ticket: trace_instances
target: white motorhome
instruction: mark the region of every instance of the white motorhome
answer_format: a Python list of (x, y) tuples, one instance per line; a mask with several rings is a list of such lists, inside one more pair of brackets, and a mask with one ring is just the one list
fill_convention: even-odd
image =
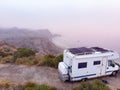
[(70, 81), (85, 80), (91, 78), (99, 77), (101, 76), (112, 75), (116, 75), (119, 70), (119, 66), (115, 63), (115, 60), (119, 59), (119, 55), (118, 53), (114, 51), (101, 48), (97, 47), (85, 48), (87, 47), (82, 47), (80, 48), (72, 48), (65, 50), (64, 51), (64, 55), (63, 62), (60, 62), (58, 66), (59, 73), (60, 77), (63, 81), (70, 80)]

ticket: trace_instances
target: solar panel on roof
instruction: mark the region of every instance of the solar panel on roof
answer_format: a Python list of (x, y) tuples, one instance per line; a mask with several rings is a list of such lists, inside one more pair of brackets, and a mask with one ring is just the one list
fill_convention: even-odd
[(93, 50), (89, 48), (83, 47), (81, 48), (77, 48), (82, 52), (93, 52)]
[(103, 48), (97, 47), (92, 47), (92, 49), (94, 49), (95, 51), (104, 52), (102, 53), (107, 52), (109, 51)]
[(74, 54), (84, 55), (85, 54), (90, 54), (94, 52), (92, 49), (84, 47), (80, 47), (82, 48), (73, 48), (69, 49), (70, 52)]
[(71, 48), (73, 49), (69, 49), (70, 52), (74, 54), (80, 53), (78, 49), (76, 48)]

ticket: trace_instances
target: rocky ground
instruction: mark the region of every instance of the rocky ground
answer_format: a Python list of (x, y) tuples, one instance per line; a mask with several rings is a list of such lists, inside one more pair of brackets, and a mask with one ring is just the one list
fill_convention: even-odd
[[(74, 83), (66, 82), (62, 82), (59, 78), (58, 71), (55, 69), (48, 67), (42, 66), (38, 67), (34, 66), (30, 67), (31, 66), (17, 65), (10, 65), (0, 64), (0, 80), (5, 80), (19, 84), (24, 84), (24, 83), (29, 81), (38, 83), (39, 84), (47, 84), (51, 86), (54, 86), (58, 88), (58, 90), (70, 90), (74, 87), (78, 85), (79, 85), (80, 82), (72, 82)], [(120, 89), (120, 73), (116, 76), (118, 77), (112, 77), (106, 76), (108, 77), (100, 78), (103, 79), (108, 80), (109, 84), (107, 85), (113, 90), (115, 90)]]

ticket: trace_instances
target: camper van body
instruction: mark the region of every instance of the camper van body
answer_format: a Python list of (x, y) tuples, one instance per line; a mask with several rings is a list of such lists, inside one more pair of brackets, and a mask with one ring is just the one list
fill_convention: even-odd
[[(114, 74), (118, 74), (117, 73), (119, 69), (119, 66), (115, 64), (115, 62), (114, 61), (119, 58), (119, 54), (117, 52), (109, 50), (107, 50), (104, 52), (103, 52), (99, 50), (98, 51), (92, 48), (91, 47), (91, 51), (87, 52), (87, 49), (89, 48), (76, 48), (76, 50), (78, 49), (80, 50), (80, 54), (79, 51), (75, 52), (75, 53), (69, 50), (72, 50), (70, 49), (64, 50), (64, 55), (63, 62), (60, 62), (58, 68), (60, 76), (60, 78), (64, 81), (68, 80), (72, 81), (83, 80), (87, 79), (92, 78), (108, 75)], [(83, 51), (81, 50), (79, 49), (83, 49)], [(100, 47), (99, 49), (101, 49)], [(105, 50), (104, 48), (103, 50)], [(74, 49), (73, 50), (74, 52)]]

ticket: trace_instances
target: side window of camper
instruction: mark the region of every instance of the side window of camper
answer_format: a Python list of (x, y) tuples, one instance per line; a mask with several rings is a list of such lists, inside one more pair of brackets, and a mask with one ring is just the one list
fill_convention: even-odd
[(87, 62), (82, 62), (84, 63), (78, 63), (78, 69), (82, 68), (86, 68), (87, 66)]
[(101, 63), (101, 61), (94, 61), (94, 65), (100, 65)]
[(108, 60), (108, 66), (111, 66), (112, 62), (112, 60)]
[(115, 66), (115, 65), (113, 61), (112, 60), (108, 60), (108, 66), (116, 67)]

